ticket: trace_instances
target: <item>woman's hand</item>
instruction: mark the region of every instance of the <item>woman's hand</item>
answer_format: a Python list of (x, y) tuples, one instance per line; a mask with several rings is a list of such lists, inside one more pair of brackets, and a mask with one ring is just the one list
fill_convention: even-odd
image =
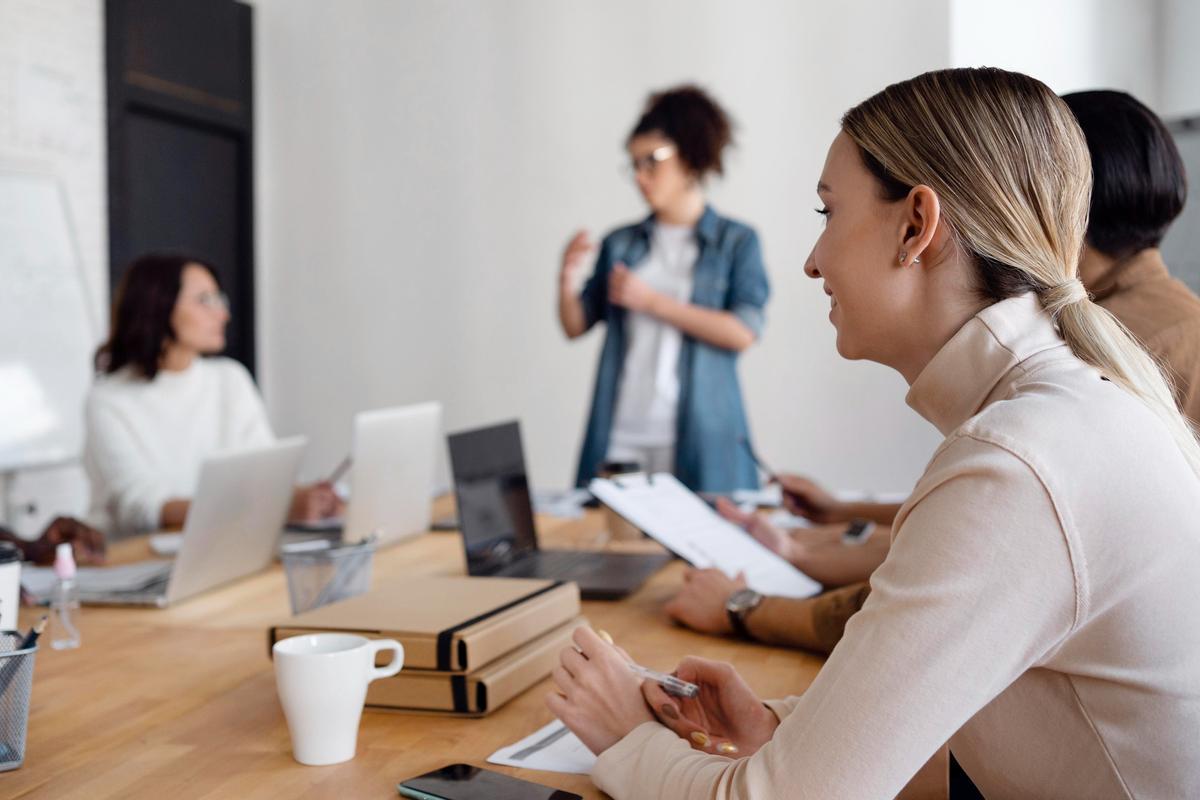
[(643, 695), (660, 722), (700, 751), (733, 757), (750, 756), (771, 739), (780, 721), (759, 699), (745, 682), (729, 664), (689, 656), (681, 661), (674, 673), (680, 679), (697, 684), (701, 689), (695, 699), (676, 697), (668, 694), (656, 683), (647, 680), (643, 686)]
[(890, 546), (890, 531), (884, 529), (878, 530), (865, 545), (847, 545), (841, 539), (848, 526), (844, 522), (834, 525), (829, 525), (798, 529), (793, 532), (792, 564), (828, 588), (869, 580), (870, 576), (886, 559)]
[(768, 549), (790, 562), (793, 562), (793, 540), (787, 531), (777, 528), (759, 514), (742, 512), (734, 503), (723, 497), (717, 500), (716, 509), (721, 516), (742, 528)]
[(551, 673), (557, 689), (546, 696), (547, 707), (594, 753), (599, 754), (618, 742), (642, 723), (653, 721), (654, 717), (642, 696), (641, 679), (629, 667), (628, 657), (620, 650), (602, 640), (590, 627), (576, 628), (573, 637), (576, 647), (564, 649), (560, 655), (560, 663)]
[(584, 263), (587, 256), (594, 248), (587, 231), (582, 229), (576, 232), (565, 248), (562, 256), (559, 277), (560, 291), (574, 293), (578, 281), (577, 276)]
[(699, 632), (715, 635), (726, 635), (732, 633), (732, 627), (725, 607), (727, 599), (735, 592), (747, 586), (743, 574), (732, 580), (719, 569), (700, 569), (689, 569), (685, 571), (683, 584), (679, 592), (665, 606), (666, 613), (677, 622)]
[(288, 521), (298, 523), (313, 523), (327, 518), (341, 515), (344, 511), (344, 504), (330, 482), (320, 482), (307, 486), (297, 487), (294, 493)]
[(632, 311), (647, 312), (658, 296), (657, 292), (647, 283), (621, 263), (617, 263), (613, 267), (609, 277), (609, 299), (611, 303), (628, 309)]
[(849, 521), (850, 516), (843, 503), (813, 481), (800, 475), (780, 474), (774, 477), (782, 487), (784, 505), (791, 513), (822, 524)]

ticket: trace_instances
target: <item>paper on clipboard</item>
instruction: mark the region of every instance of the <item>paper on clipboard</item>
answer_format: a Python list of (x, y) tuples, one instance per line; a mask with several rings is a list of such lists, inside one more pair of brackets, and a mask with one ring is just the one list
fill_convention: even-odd
[(763, 594), (788, 597), (809, 597), (821, 591), (821, 585), (765, 547), (738, 526), (723, 518), (669, 473), (644, 474), (638, 473), (610, 479), (593, 479), (588, 487), (596, 498), (680, 557), (699, 568), (715, 567), (732, 577), (743, 571), (749, 587)]

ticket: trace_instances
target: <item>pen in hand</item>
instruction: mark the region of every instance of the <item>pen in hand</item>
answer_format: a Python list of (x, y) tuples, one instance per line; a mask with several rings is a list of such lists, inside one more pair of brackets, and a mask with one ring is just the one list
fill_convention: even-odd
[(328, 477), (325, 482), (331, 485), (336, 484), (345, 474), (352, 464), (353, 460), (351, 455), (347, 455), (342, 460)]
[[(668, 694), (691, 699), (699, 695), (699, 687), (695, 684), (682, 680), (675, 676), (648, 668), (630, 660), (627, 662), (631, 670), (636, 674), (645, 679), (657, 682)], [(605, 630), (596, 630), (597, 636), (610, 645), (614, 644), (611, 636)]]
[(800, 511), (807, 518), (813, 519), (821, 510), (810, 502), (801, 494), (788, 490), (781, 478), (780, 474), (770, 468), (758, 456), (747, 438), (743, 436), (740, 441), (754, 463), (766, 475), (768, 484), (775, 483), (780, 486), (782, 495), (791, 502), (795, 509)]
[(654, 670), (630, 661), (629, 666), (634, 673), (645, 679), (657, 682), (667, 694), (693, 699), (699, 695), (699, 687), (695, 684), (680, 679), (676, 676)]

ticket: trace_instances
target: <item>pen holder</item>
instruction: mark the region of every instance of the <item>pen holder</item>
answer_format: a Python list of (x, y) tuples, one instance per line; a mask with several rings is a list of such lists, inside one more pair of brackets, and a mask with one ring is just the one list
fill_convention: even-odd
[(370, 585), (375, 541), (374, 537), (359, 543), (316, 550), (289, 551), (285, 549), (280, 556), (286, 573), (292, 613), (297, 614), (368, 592)]
[(0, 633), (0, 772), (20, 768), (24, 760), (28, 718), (33, 677), (34, 659), (37, 649), (37, 645), (21, 650), (17, 649), (23, 637), (18, 632), (4, 631)]

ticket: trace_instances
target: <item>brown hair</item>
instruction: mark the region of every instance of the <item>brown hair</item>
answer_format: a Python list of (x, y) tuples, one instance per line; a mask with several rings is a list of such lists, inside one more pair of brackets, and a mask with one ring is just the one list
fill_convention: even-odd
[(642, 115), (628, 137), (630, 139), (646, 133), (658, 132), (673, 142), (683, 163), (699, 177), (712, 172), (723, 175), (723, 150), (732, 143), (732, 124), (727, 113), (715, 100), (702, 89), (694, 85), (683, 85), (650, 95), (647, 101)]
[(141, 376), (149, 380), (156, 378), (164, 348), (176, 336), (170, 321), (179, 295), (185, 267), (192, 264), (206, 268), (220, 286), (216, 271), (210, 264), (196, 258), (176, 253), (149, 253), (138, 258), (127, 267), (118, 286), (113, 304), (109, 337), (96, 352), (94, 362), (97, 371), (111, 374), (129, 365)]

